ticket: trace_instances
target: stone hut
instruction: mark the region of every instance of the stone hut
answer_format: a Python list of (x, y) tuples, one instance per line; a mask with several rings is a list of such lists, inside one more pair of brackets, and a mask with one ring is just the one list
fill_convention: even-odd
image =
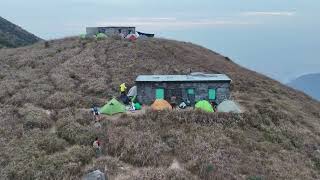
[(88, 27), (86, 28), (86, 32), (87, 36), (91, 36), (95, 35), (99, 33), (103, 33), (110, 36), (115, 35), (121, 35), (121, 34), (125, 37), (129, 34), (135, 34), (136, 32), (136, 28), (134, 27), (130, 27), (118, 26), (120, 27), (114, 26), (109, 26), (107, 27)]
[(138, 76), (136, 80), (137, 92), (137, 97), (139, 101), (143, 104), (151, 105), (156, 99), (164, 99), (170, 101), (171, 97), (175, 96), (178, 102), (185, 102), (189, 101), (193, 105), (199, 100), (207, 100), (211, 102), (215, 102), (219, 104), (226, 99), (229, 99), (230, 95), (230, 87), (231, 79), (227, 75), (223, 74), (211, 74), (197, 73), (193, 73), (189, 75), (142, 75)]

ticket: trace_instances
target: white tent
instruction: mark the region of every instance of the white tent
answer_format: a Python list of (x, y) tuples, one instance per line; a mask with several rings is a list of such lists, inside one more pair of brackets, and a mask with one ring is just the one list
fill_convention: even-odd
[(135, 86), (133, 86), (129, 91), (127, 96), (130, 97), (138, 96), (137, 95), (137, 87)]
[(135, 40), (139, 37), (135, 34), (128, 34), (126, 37), (126, 39), (133, 40)]
[(101, 170), (97, 170), (92, 172), (91, 172), (86, 175), (81, 179), (85, 180), (106, 180), (105, 174), (100, 171)]
[(226, 100), (224, 101), (217, 106), (217, 111), (220, 112), (225, 112), (229, 113), (230, 112), (237, 113), (241, 113), (241, 110), (239, 106), (233, 101), (229, 100)]

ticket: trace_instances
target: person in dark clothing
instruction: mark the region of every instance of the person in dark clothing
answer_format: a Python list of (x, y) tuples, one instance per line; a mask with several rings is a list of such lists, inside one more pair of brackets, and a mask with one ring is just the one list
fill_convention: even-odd
[(170, 103), (172, 107), (172, 109), (176, 109), (177, 103), (176, 96), (172, 96), (170, 99)]
[(98, 109), (98, 106), (97, 108), (94, 104), (91, 109), (91, 113), (92, 113), (96, 121), (99, 121), (100, 119), (100, 113)]
[(218, 104), (214, 101), (211, 102), (212, 107), (214, 110), (215, 112)]

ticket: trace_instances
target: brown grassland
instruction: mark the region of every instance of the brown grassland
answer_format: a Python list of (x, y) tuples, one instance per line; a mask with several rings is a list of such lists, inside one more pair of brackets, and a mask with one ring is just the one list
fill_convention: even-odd
[[(90, 170), (97, 169), (107, 173), (110, 179), (248, 179), (252, 180), (269, 179), (320, 179), (320, 103), (303, 94), (262, 75), (239, 66), (226, 57), (194, 44), (162, 39), (149, 39), (132, 42), (115, 38), (109, 38), (100, 40), (72, 38), (50, 41), (45, 47), (43, 42), (22, 48), (0, 49), (0, 179), (77, 179)], [(119, 84), (125, 82), (131, 87), (138, 74), (187, 74), (191, 70), (195, 72), (225, 73), (232, 78), (232, 97), (244, 108), (244, 114), (220, 113), (210, 114), (196, 111), (148, 112), (134, 116), (124, 114), (115, 120), (104, 116), (101, 130), (93, 129), (92, 118), (88, 111), (92, 103), (102, 105), (109, 99), (117, 94)], [(91, 143), (97, 135), (102, 139), (103, 157), (95, 159)], [(175, 159), (181, 164), (179, 169), (169, 168)]]

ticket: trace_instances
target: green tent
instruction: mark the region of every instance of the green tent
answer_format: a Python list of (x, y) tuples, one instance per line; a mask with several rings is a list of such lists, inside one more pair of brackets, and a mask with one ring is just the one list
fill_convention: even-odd
[(86, 39), (86, 35), (84, 34), (80, 34), (80, 39)]
[(103, 33), (98, 33), (96, 36), (97, 39), (103, 39), (107, 38), (107, 35)]
[(211, 104), (207, 101), (206, 100), (202, 100), (200, 101), (195, 104), (195, 108), (198, 109), (202, 110), (206, 112), (214, 112), (214, 111)]
[(125, 106), (114, 98), (110, 101), (100, 109), (100, 113), (109, 115), (113, 115), (118, 113), (122, 113), (126, 112)]

